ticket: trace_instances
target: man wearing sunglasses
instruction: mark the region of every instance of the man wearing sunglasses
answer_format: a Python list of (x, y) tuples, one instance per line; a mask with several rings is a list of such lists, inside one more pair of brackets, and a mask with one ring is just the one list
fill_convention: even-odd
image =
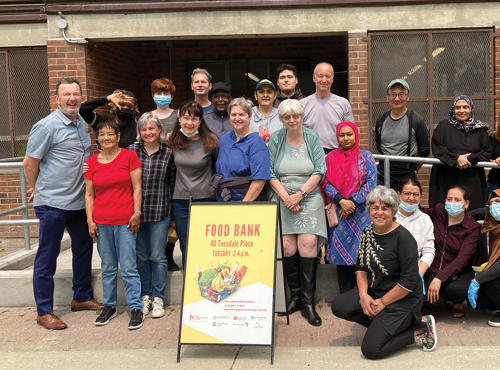
[[(423, 118), (417, 113), (408, 109), (406, 105), (410, 96), (410, 88), (408, 83), (402, 79), (395, 79), (389, 83), (386, 94), (391, 110), (381, 115), (376, 121), (375, 136), (377, 149), (380, 154), (389, 155), (415, 157), (427, 157), (430, 151), (428, 134), (426, 124)], [(391, 162), (390, 169), (390, 187), (397, 190), (399, 182), (404, 179), (410, 177), (416, 178), (416, 173), (420, 168), (422, 164), (398, 162)], [(381, 161), (378, 166), (377, 180), (379, 185), (384, 185), (384, 163)]]

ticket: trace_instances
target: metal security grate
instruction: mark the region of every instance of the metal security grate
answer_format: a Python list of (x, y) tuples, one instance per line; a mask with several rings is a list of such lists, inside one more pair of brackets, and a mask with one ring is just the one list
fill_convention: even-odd
[(0, 51), (0, 158), (5, 158), (21, 156), (25, 154), (28, 136), (33, 124), (50, 113), (50, 93), (49, 86), (46, 48), (34, 48), (32, 49), (17, 49)]
[[(447, 119), (451, 104), (455, 97), (461, 94), (469, 95), (473, 99), (475, 106), (475, 116), (489, 126), (493, 127), (494, 98), (492, 88), (492, 30), (434, 31), (424, 32), (420, 31), (373, 33), (369, 34), (369, 92), (368, 101), (370, 113), (370, 128), (373, 133), (377, 117), (390, 108), (386, 101), (386, 92), (388, 83), (395, 78), (404, 78), (409, 84), (411, 93), (408, 107), (417, 112), (425, 119), (431, 138), (434, 128), (440, 120)], [(371, 149), (376, 152), (374, 137), (373, 137)]]

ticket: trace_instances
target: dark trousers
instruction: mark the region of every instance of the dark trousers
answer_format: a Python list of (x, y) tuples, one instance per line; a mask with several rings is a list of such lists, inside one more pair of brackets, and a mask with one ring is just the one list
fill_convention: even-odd
[(336, 316), (345, 320), (355, 322), (368, 328), (361, 345), (361, 350), (364, 356), (370, 359), (379, 359), (384, 358), (405, 346), (414, 343), (414, 332), (413, 327), (415, 320), (414, 315), (410, 312), (397, 330), (391, 336), (385, 329), (379, 321), (377, 316), (371, 320), (369, 317), (364, 314), (359, 301), (359, 292), (357, 286), (349, 291), (336, 297), (332, 303), (332, 313)]
[(61, 241), (66, 227), (72, 240), (73, 293), (73, 298), (78, 301), (83, 302), (93, 299), (93, 290), (91, 284), (93, 241), (89, 234), (85, 210), (64, 210), (48, 206), (35, 206), (35, 212), (40, 221), (39, 228), (39, 245), (34, 264), (33, 279), (33, 286), (38, 315), (40, 316), (53, 311), (54, 282), (53, 277), (56, 271), (57, 261), (61, 246)]
[[(425, 307), (429, 309), (436, 309), (440, 305), (447, 301), (450, 301), (454, 304), (462, 303), (467, 298), (467, 294), (470, 283), (475, 275), (474, 270), (460, 275), (454, 282), (451, 277), (447, 281), (442, 283), (439, 294), (439, 299), (432, 304), (426, 300)], [(428, 272), (424, 276), (425, 287), (426, 293), (433, 279), (435, 278), (436, 274)]]
[(478, 293), (478, 298), (476, 304), (477, 304), (476, 309), (500, 309), (500, 278), (481, 284)]

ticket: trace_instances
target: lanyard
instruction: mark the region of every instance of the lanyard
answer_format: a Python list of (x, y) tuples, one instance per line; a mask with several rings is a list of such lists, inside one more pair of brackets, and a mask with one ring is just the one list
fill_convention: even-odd
[(448, 227), (448, 223), (446, 226), (443, 245), (443, 250), (440, 264), (439, 269), (441, 271), (446, 247), (446, 243)]

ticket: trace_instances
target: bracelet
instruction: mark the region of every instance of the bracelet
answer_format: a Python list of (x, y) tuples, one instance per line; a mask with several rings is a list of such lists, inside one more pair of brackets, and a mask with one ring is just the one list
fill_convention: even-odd
[(135, 211), (134, 214), (138, 214), (140, 215), (143, 213), (140, 211)]
[(386, 307), (387, 307), (387, 303), (386, 305), (384, 301), (383, 302), (383, 297), (380, 298), (382, 304)]
[(363, 296), (367, 295), (367, 293), (363, 293), (359, 298), (359, 302), (360, 302)]

